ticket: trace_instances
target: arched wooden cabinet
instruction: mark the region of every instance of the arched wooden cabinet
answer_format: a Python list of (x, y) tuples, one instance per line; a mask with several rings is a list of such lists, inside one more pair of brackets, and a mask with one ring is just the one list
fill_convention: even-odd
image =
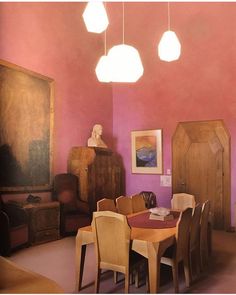
[(96, 205), (97, 201), (103, 198), (109, 198), (114, 199), (125, 193), (124, 192), (124, 172), (121, 157), (116, 153), (107, 148), (87, 147), (72, 147), (69, 154), (68, 161), (68, 172), (77, 176), (79, 180), (79, 184), (80, 206), (83, 211), (90, 213), (96, 210)]

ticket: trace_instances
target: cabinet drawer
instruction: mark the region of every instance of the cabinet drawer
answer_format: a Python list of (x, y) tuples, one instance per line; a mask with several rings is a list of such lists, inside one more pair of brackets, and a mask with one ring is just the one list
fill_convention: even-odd
[(52, 229), (50, 230), (46, 230), (35, 233), (34, 242), (32, 243), (35, 243), (33, 244), (46, 242), (59, 239), (60, 235), (59, 237), (59, 229)]
[(56, 208), (37, 208), (33, 211), (32, 218), (32, 229), (35, 231), (48, 231), (51, 229), (59, 227), (59, 207), (54, 207)]

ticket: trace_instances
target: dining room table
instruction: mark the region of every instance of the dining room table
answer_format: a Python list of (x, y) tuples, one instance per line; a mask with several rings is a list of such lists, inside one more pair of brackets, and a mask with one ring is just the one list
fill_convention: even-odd
[[(174, 219), (162, 221), (150, 219), (150, 214), (149, 210), (139, 212), (131, 214), (127, 216), (127, 220), (131, 228), (131, 249), (140, 254), (148, 259), (149, 285), (150, 293), (158, 293), (160, 281), (160, 264), (161, 258), (167, 248), (175, 244), (176, 242), (177, 223), (179, 218), (179, 211), (170, 211)], [(86, 250), (86, 246), (94, 243), (94, 238), (92, 230), (92, 226), (87, 226), (79, 229), (76, 238), (76, 291), (80, 291), (82, 287), (82, 282)]]

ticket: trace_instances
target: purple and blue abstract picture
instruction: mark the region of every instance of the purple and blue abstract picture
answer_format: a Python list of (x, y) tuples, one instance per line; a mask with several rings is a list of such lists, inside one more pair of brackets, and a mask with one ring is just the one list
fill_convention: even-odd
[(157, 167), (157, 140), (156, 136), (137, 136), (135, 139), (135, 143), (136, 161), (136, 167)]

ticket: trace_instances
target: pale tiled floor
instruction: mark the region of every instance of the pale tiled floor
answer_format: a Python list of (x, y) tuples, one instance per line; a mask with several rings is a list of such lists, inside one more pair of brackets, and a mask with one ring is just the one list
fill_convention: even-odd
[[(68, 237), (60, 240), (20, 250), (12, 255), (9, 259), (16, 263), (41, 274), (54, 280), (64, 289), (66, 293), (75, 293), (75, 237)], [(214, 231), (213, 236), (213, 254), (211, 260), (210, 266), (208, 271), (204, 273), (198, 281), (194, 283), (192, 287), (188, 289), (185, 287), (183, 275), (180, 276), (180, 292), (185, 293), (236, 293), (236, 234), (219, 231)], [(94, 289), (95, 259), (93, 245), (88, 247), (85, 262), (85, 266), (83, 282), (84, 287), (80, 293), (93, 293)], [(122, 281), (116, 285), (113, 282), (113, 275), (110, 271), (102, 275), (102, 280), (100, 288), (100, 293), (124, 293), (124, 282)], [(162, 269), (161, 276), (162, 281), (160, 291), (162, 293), (172, 293), (174, 292), (170, 269), (165, 267), (165, 269)], [(130, 289), (130, 293), (146, 293), (146, 287), (144, 285), (137, 289), (132, 285)]]

